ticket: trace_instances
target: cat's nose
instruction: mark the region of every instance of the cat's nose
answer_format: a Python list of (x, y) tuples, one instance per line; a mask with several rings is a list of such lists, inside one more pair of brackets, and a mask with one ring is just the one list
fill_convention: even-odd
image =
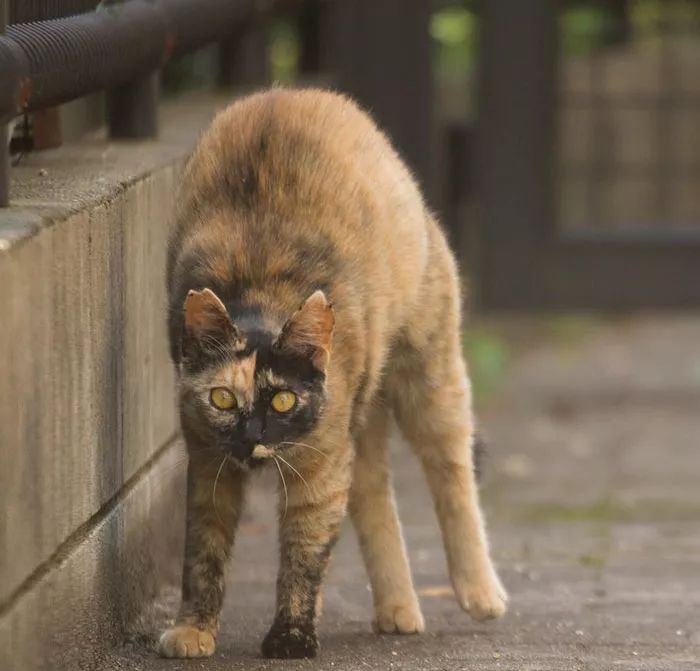
[(262, 442), (263, 424), (260, 418), (253, 416), (248, 418), (243, 428), (243, 440), (246, 444), (250, 443), (251, 452), (255, 445)]
[(241, 461), (246, 461), (252, 456), (254, 448), (259, 443), (245, 440), (243, 441), (237, 441), (230, 446), (231, 455)]

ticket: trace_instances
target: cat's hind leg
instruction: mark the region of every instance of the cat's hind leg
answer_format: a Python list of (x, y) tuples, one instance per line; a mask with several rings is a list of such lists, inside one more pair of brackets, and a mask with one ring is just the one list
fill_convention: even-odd
[(405, 342), (395, 353), (391, 378), (391, 390), (399, 425), (420, 458), (434, 502), (441, 529), (452, 586), (462, 608), (479, 621), (499, 617), (505, 613), (507, 597), (490, 559), (484, 523), (480, 507), (473, 460), (473, 426), (470, 389), (460, 349), (455, 321), (444, 324), (437, 323), (425, 347), (419, 347)]
[(371, 408), (366, 422), (355, 439), (356, 449), (353, 482), (350, 495), (349, 509), (353, 523), (357, 532), (361, 549), (372, 587), (375, 615), (373, 625), (378, 633), (414, 634), (423, 631), (424, 623), (419, 604), (413, 585), (390, 480), (389, 465), (389, 410), (382, 404), (378, 403)]

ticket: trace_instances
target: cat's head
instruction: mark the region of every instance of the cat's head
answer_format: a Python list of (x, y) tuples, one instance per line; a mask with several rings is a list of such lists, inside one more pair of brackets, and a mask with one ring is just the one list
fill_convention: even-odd
[(183, 430), (191, 446), (217, 449), (243, 464), (250, 464), (292, 444), (311, 431), (318, 422), (326, 401), (326, 373), (329, 362), (334, 318), (332, 308), (322, 291), (314, 292), (280, 329), (266, 327), (260, 315), (252, 319), (247, 315), (235, 324), (221, 300), (209, 289), (189, 292), (184, 302), (184, 324), (181, 346), (180, 402)]

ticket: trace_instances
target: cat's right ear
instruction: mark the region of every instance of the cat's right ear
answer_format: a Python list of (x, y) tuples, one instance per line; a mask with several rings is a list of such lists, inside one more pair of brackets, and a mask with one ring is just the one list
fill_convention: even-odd
[(295, 354), (308, 357), (315, 368), (321, 372), (325, 373), (329, 362), (331, 347), (331, 343), (335, 320), (332, 306), (322, 291), (317, 289), (303, 304), (286, 323), (273, 345), (276, 350), (291, 352)]
[(191, 359), (202, 354), (213, 354), (220, 353), (232, 346), (236, 347), (240, 342), (240, 335), (236, 327), (233, 323), (223, 303), (214, 292), (206, 288), (200, 291), (190, 290), (187, 295), (184, 304), (184, 329), (182, 351), (185, 359)]

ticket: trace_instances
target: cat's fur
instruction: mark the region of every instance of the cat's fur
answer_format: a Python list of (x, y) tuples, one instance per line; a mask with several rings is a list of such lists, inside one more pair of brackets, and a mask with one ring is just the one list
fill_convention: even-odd
[[(287, 490), (280, 492), (280, 562), (275, 620), (263, 643), (263, 654), (272, 657), (311, 657), (318, 649), (315, 627), (321, 583), (346, 508), (357, 530), (374, 594), (376, 631), (387, 633), (417, 633), (425, 627), (412, 581), (390, 484), (387, 441), (392, 414), (422, 462), (440, 521), (452, 584), (460, 605), (478, 619), (497, 617), (505, 612), (506, 596), (490, 561), (473, 468), (473, 424), (470, 389), (460, 344), (460, 296), (454, 260), (411, 175), (373, 121), (347, 98), (325, 91), (276, 89), (241, 99), (216, 117), (188, 164), (182, 188), (179, 220), (172, 238), (168, 270), (171, 348), (178, 371), (182, 426), (189, 452), (187, 534), (182, 607), (176, 625), (163, 634), (159, 647), (164, 656), (199, 657), (213, 653), (224, 589), (224, 566), (230, 554), (250, 469), (260, 462), (255, 446), (288, 462), (263, 462), (284, 472)], [(287, 386), (297, 393), (300, 405), (284, 422), (268, 408), (270, 394)], [(207, 402), (210, 388), (226, 386), (237, 396), (239, 411), (224, 416)]]

